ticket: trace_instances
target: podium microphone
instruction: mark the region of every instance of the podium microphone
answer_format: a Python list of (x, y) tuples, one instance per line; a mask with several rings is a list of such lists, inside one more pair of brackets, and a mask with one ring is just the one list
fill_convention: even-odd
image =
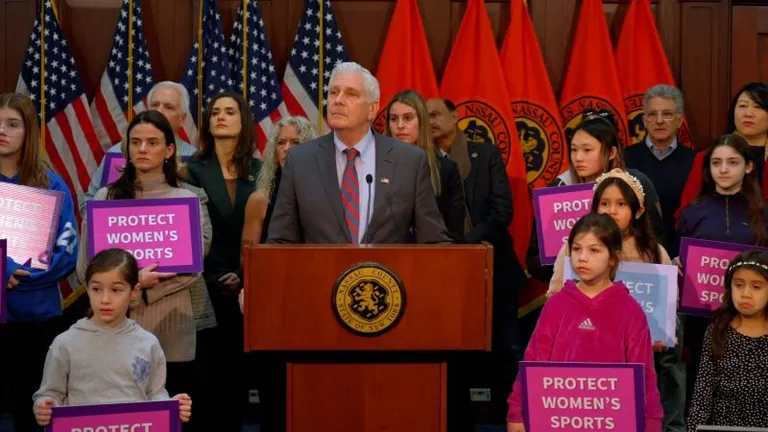
[(361, 244), (367, 244), (369, 236), (369, 231), (372, 209), (372, 195), (371, 197), (373, 177), (371, 174), (367, 174), (365, 178), (368, 188), (368, 193), (367, 212), (366, 219), (365, 232)]

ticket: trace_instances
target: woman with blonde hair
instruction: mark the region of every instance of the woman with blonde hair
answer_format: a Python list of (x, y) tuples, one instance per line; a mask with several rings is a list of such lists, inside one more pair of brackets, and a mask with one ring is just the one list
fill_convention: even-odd
[(264, 242), (279, 188), (282, 170), (288, 151), (298, 145), (315, 139), (318, 134), (313, 124), (307, 119), (303, 117), (284, 117), (271, 129), (264, 152), (263, 164), (257, 180), (256, 190), (250, 195), (245, 208), (245, 220), (242, 238), (244, 245)]
[(464, 242), (466, 211), (463, 187), (458, 165), (432, 142), (428, 111), (424, 99), (416, 92), (412, 90), (405, 90), (396, 94), (388, 104), (386, 110), (386, 120), (384, 124), (384, 135), (392, 137), (409, 144), (415, 145), (426, 152), (428, 165), (430, 170), (430, 178), (437, 203), (447, 229), (454, 241)]

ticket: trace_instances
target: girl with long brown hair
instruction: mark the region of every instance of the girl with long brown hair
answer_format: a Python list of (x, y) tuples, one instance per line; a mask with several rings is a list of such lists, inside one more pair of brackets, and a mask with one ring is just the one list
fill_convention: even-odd
[[(78, 252), (77, 229), (72, 195), (63, 178), (54, 172), (44, 157), (40, 139), (40, 129), (34, 104), (28, 97), (15, 93), (0, 94), (0, 182), (15, 184), (59, 192), (63, 197), (60, 216), (55, 227), (56, 237), (47, 270), (32, 268), (7, 256), (5, 264), (6, 280), (2, 281), (1, 289), (5, 290), (7, 322), (0, 325), (0, 345), (4, 359), (4, 369), (12, 372), (7, 375), (7, 379), (0, 380), (0, 393), (4, 392), (5, 383), (10, 387), (10, 408), (16, 431), (37, 430), (35, 419), (29, 407), (29, 402), (41, 380), (43, 367), (48, 347), (59, 332), (62, 324), (58, 318), (62, 313), (61, 299), (58, 284), (74, 269)], [(6, 243), (10, 251), (14, 250), (14, 238), (9, 238)], [(5, 224), (14, 223), (6, 219)]]
[(432, 142), (428, 110), (424, 99), (416, 92), (412, 90), (405, 90), (396, 94), (386, 107), (386, 117), (383, 134), (416, 146), (425, 151), (430, 172), (430, 179), (439, 210), (443, 218), (447, 229), (454, 241), (464, 241), (466, 210), (463, 186), (458, 166)]

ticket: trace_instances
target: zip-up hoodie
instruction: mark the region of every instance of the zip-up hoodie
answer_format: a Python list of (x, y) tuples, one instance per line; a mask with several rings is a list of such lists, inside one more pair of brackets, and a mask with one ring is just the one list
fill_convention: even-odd
[(166, 372), (166, 360), (157, 338), (129, 318), (115, 329), (98, 326), (88, 319), (82, 318), (63, 333), (56, 337), (47, 354), (41, 386), (33, 397), (36, 404), (47, 398), (53, 399), (55, 405), (83, 405), (160, 400), (168, 400), (169, 396), (165, 388)]
[[(31, 275), (19, 277), (20, 283), (12, 289), (6, 292), (7, 317), (9, 321), (20, 321), (43, 320), (61, 315), (62, 311), (61, 302), (61, 296), (58, 284), (74, 270), (78, 254), (78, 240), (77, 223), (75, 217), (73, 200), (69, 189), (61, 177), (51, 170), (47, 170), (50, 190), (59, 191), (64, 193), (56, 237), (53, 248), (51, 262), (47, 271), (26, 267), (10, 258), (6, 258), (7, 273), (2, 283), (3, 288), (7, 287), (8, 277), (19, 268), (29, 271)], [(19, 175), (10, 178), (0, 175), (0, 182), (19, 184)]]
[[(684, 208), (678, 220), (678, 230), (680, 237), (689, 237), (748, 245), (756, 245), (757, 237), (749, 225), (750, 219), (746, 197), (741, 192), (734, 195), (723, 195), (716, 192), (709, 197)], [(764, 225), (768, 225), (766, 215), (768, 213), (764, 207), (763, 214)]]
[[(574, 281), (568, 280), (562, 290), (546, 302), (524, 356), (524, 361), (575, 362), (619, 363), (639, 363), (645, 365), (646, 423), (646, 432), (661, 432), (663, 414), (658, 390), (650, 332), (647, 319), (640, 306), (622, 282), (617, 282), (594, 298), (589, 298), (576, 285)], [(509, 408), (507, 422), (522, 422), (522, 387), (518, 376), (508, 400)]]

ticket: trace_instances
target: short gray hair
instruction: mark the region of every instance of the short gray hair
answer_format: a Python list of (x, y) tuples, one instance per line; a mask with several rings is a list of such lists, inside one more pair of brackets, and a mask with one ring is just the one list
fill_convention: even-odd
[(166, 87), (171, 88), (177, 91), (180, 97), (180, 109), (182, 113), (189, 113), (190, 97), (188, 92), (186, 88), (182, 85), (176, 82), (172, 81), (163, 81), (153, 86), (149, 92), (147, 98), (147, 102), (151, 104), (152, 97), (156, 90), (162, 87)]
[(643, 108), (645, 110), (651, 99), (657, 97), (673, 101), (676, 107), (676, 114), (684, 114), (684, 102), (682, 92), (676, 87), (665, 84), (658, 84), (648, 89), (644, 96)]
[(257, 190), (261, 190), (269, 201), (271, 192), (275, 185), (275, 176), (279, 164), (276, 150), (278, 137), (283, 127), (290, 125), (295, 126), (301, 144), (317, 138), (318, 134), (317, 130), (313, 124), (306, 118), (289, 116), (280, 119), (271, 129), (269, 133), (263, 156), (263, 163), (257, 181)]
[(334, 80), (338, 73), (347, 72), (357, 72), (361, 74), (363, 78), (363, 88), (369, 102), (378, 102), (380, 99), (380, 89), (378, 80), (368, 70), (357, 63), (353, 62), (342, 62), (337, 64), (333, 69), (329, 81), (329, 88), (331, 87)]

